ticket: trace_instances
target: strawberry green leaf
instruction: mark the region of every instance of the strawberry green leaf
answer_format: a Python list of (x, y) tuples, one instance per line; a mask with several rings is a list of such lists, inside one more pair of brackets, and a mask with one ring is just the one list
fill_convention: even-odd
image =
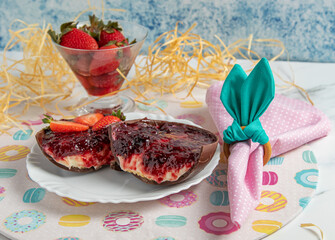
[[(134, 40), (132, 40), (129, 44), (129, 45), (134, 44), (137, 42), (135, 38)], [(127, 40), (128, 42), (128, 39)]]
[(73, 28), (77, 28), (77, 26), (78, 22), (75, 22), (71, 21), (73, 22), (69, 22), (63, 23), (60, 27), (60, 31), (64, 34), (62, 35), (66, 34), (62, 32), (68, 31), (67, 32)]
[(120, 31), (121, 33), (122, 29), (119, 25), (118, 22), (116, 22), (108, 21), (107, 25), (104, 26), (103, 30), (104, 30), (109, 33), (113, 33), (114, 31), (114, 29)]
[(112, 116), (116, 116), (117, 117), (121, 120), (124, 121), (126, 118), (124, 114), (122, 113), (120, 109), (116, 112), (114, 111), (113, 110)]
[(52, 122), (54, 119), (50, 116), (46, 114), (42, 114), (46, 117), (42, 119), (42, 122), (47, 124)]
[(59, 35), (54, 32), (56, 31), (54, 31), (50, 29), (49, 28), (48, 33), (51, 38), (55, 43), (59, 43), (60, 41), (60, 36)]
[(109, 46), (114, 45), (118, 46), (117, 41), (113, 41), (115, 40), (111, 41), (110, 41), (105, 45), (103, 46)]

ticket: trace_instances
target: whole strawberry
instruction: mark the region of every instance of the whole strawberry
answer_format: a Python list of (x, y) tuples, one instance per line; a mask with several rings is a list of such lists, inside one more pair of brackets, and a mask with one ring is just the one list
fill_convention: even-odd
[(60, 28), (61, 32), (60, 34), (56, 34), (54, 31), (50, 30), (48, 32), (51, 37), (53, 41), (63, 46), (71, 48), (80, 49), (94, 50), (99, 48), (98, 44), (94, 38), (87, 33), (82, 30), (78, 29), (77, 28), (77, 23), (71, 22), (66, 23), (62, 24)]
[(122, 29), (118, 27), (118, 23), (116, 22), (109, 22), (106, 28), (102, 30), (100, 34), (100, 38), (98, 42), (98, 44), (100, 47), (105, 45), (107, 44), (111, 41), (121, 42), (125, 42), (127, 46), (128, 45), (128, 41), (127, 40), (122, 33), (121, 34)]
[(84, 25), (81, 29), (88, 33), (95, 38), (98, 43), (99, 47), (102, 47), (112, 41), (116, 43), (123, 43), (123, 45), (128, 45), (128, 41), (125, 37), (122, 32), (122, 28), (119, 26), (118, 22), (114, 22), (110, 21), (106, 24), (100, 19), (94, 15), (90, 16), (89, 15), (89, 19), (90, 25)]
[(125, 117), (121, 111), (121, 110), (116, 111), (118, 112), (112, 112), (112, 115), (109, 115), (104, 117), (94, 124), (92, 128), (93, 131), (96, 131), (106, 127), (116, 122), (124, 121), (125, 119)]

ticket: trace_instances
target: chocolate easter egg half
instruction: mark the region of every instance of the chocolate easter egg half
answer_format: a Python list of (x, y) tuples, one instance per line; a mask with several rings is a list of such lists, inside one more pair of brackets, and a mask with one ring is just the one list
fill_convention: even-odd
[(201, 171), (211, 160), (216, 150), (218, 142), (217, 136), (210, 132), (204, 129), (182, 123), (147, 119), (131, 120), (114, 124), (109, 127), (109, 134), (111, 142), (111, 149), (118, 164), (122, 170), (131, 173), (143, 181), (148, 183), (159, 184), (173, 184), (181, 182)]
[(43, 153), (53, 164), (66, 170), (77, 172), (88, 172), (100, 169), (104, 166), (108, 166), (115, 167), (115, 160), (111, 151), (110, 150), (110, 143), (108, 133), (108, 128), (105, 128), (98, 131), (89, 130), (80, 132), (68, 132), (70, 133), (54, 132), (49, 129), (51, 128), (45, 128), (36, 133), (36, 139), (39, 146)]

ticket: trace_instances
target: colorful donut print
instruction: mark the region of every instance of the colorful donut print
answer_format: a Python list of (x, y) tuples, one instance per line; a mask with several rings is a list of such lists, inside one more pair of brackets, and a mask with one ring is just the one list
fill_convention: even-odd
[(90, 220), (90, 217), (86, 215), (64, 215), (66, 216), (62, 216), (59, 221), (58, 224), (65, 227), (81, 227), (86, 225), (89, 224)]
[(94, 202), (85, 202), (79, 201), (66, 197), (62, 197), (62, 201), (66, 204), (73, 207), (81, 207), (88, 206), (96, 203)]
[(1, 202), (4, 198), (6, 189), (5, 188), (0, 186), (0, 200)]
[(26, 191), (23, 197), (23, 202), (26, 203), (37, 203), (41, 201), (44, 197), (46, 192), (45, 189), (41, 188), (31, 188)]
[[(200, 228), (201, 229), (205, 231), (205, 232), (217, 235), (222, 235), (229, 234), (238, 230), (240, 228), (231, 222), (230, 214), (225, 212), (214, 212), (206, 215), (202, 217), (201, 218), (198, 223)], [(221, 223), (223, 222), (224, 224)]]
[(0, 171), (0, 178), (10, 178), (16, 175), (17, 171), (16, 169), (5, 168), (1, 168)]
[(81, 240), (77, 237), (60, 237), (62, 238), (58, 238), (55, 240)]
[(210, 198), (210, 202), (215, 206), (228, 206), (229, 204), (229, 202), (228, 191), (215, 191), (211, 193)]
[[(227, 171), (224, 169), (220, 169), (222, 170), (215, 170), (210, 176), (206, 178), (207, 182), (216, 187), (226, 187), (227, 185), (227, 179), (226, 181)], [(220, 180), (219, 178), (220, 176), (224, 176), (223, 179), (225, 180)]]
[(317, 183), (318, 182), (313, 182), (309, 180), (309, 177), (312, 176), (318, 176), (318, 170), (316, 169), (306, 169), (301, 171), (295, 174), (297, 175), (294, 178), (298, 184), (302, 185), (304, 187), (315, 189), (316, 189)]
[(271, 220), (257, 220), (252, 223), (252, 229), (257, 232), (264, 233), (268, 234), (268, 235), (276, 231), (282, 227), (282, 223), (277, 221)]
[(196, 114), (181, 114), (183, 115), (179, 115), (175, 118), (180, 119), (186, 119), (191, 121), (198, 125), (201, 125), (205, 123), (205, 119), (202, 115)]
[(195, 101), (185, 101), (180, 103), (180, 107), (185, 108), (201, 108), (203, 106), (203, 102)]
[(311, 197), (304, 197), (299, 199), (299, 204), (303, 209), (308, 205), (311, 200)]
[(284, 158), (284, 157), (277, 156), (279, 157), (274, 157), (269, 160), (267, 164), (268, 165), (282, 165)]
[(147, 103), (151, 105), (146, 105), (142, 103), (137, 103), (138, 108), (144, 111), (154, 111), (159, 110), (159, 108), (163, 109), (167, 107), (168, 105), (168, 103), (166, 101), (162, 100), (151, 99), (149, 100), (145, 100), (142, 102)]
[(171, 228), (181, 227), (187, 224), (187, 218), (183, 216), (175, 215), (163, 215), (158, 217), (157, 217), (155, 222), (156, 224), (157, 225), (163, 227), (173, 227)]
[(144, 221), (142, 216), (141, 216), (137, 213), (130, 211), (121, 211), (117, 212), (114, 212), (106, 216), (103, 221), (103, 226), (106, 230), (116, 232), (126, 232), (134, 230), (138, 228), (142, 225)]
[(305, 151), (304, 151), (302, 155), (303, 160), (307, 163), (312, 163), (316, 164), (317, 162), (317, 161), (313, 152), (309, 150)]
[(33, 132), (34, 131), (29, 129), (24, 131), (22, 130), (20, 130), (16, 132), (13, 136), (13, 139), (16, 140), (28, 140), (31, 136)]
[(268, 198), (272, 199), (274, 201), (270, 204), (266, 204), (260, 203), (255, 209), (256, 211), (267, 212), (273, 212), (278, 211), (285, 207), (287, 204), (287, 199), (280, 193), (273, 191), (262, 191), (261, 195), (261, 199)]
[(175, 240), (175, 238), (169, 237), (159, 237), (157, 238), (153, 239), (155, 240)]
[(21, 145), (10, 145), (0, 148), (0, 161), (13, 161), (21, 159), (25, 157), (29, 154), (30, 150), (28, 147)]
[[(39, 212), (35, 210), (25, 210), (18, 212), (14, 213), (5, 219), (4, 224), (5, 227), (9, 230), (16, 233), (21, 232), (19, 233), (24, 233), (38, 228), (45, 223), (46, 217), (42, 212)], [(28, 222), (26, 218), (30, 218)]]
[(23, 122), (22, 121), (22, 125), (29, 125), (27, 126), (35, 125), (39, 125), (43, 124), (42, 118), (43, 120), (44, 116), (45, 115), (40, 115), (38, 120), (30, 120)]
[(275, 172), (269, 171), (263, 171), (263, 174), (262, 185), (273, 185), (277, 184), (278, 180), (278, 176)]
[(124, 104), (125, 106), (128, 102), (128, 98), (124, 97), (120, 97), (122, 101)]
[[(186, 191), (182, 191), (182, 192), (170, 195), (161, 199), (160, 198), (160, 202), (170, 207), (174, 207), (179, 208), (192, 205), (197, 199), (197, 195), (192, 192), (193, 191), (187, 190)], [(176, 197), (180, 197), (181, 195), (182, 199), (179, 200), (178, 198), (176, 201)]]

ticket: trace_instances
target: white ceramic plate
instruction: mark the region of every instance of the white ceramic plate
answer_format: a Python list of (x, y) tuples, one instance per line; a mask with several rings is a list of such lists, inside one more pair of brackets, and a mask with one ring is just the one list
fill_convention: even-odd
[[(102, 169), (96, 172), (86, 173), (77, 173), (64, 170), (51, 163), (43, 154), (36, 143), (27, 157), (27, 168), (30, 178), (42, 187), (63, 197), (68, 197), (79, 201), (109, 203), (135, 202), (159, 199), (165, 196), (187, 189), (192, 186), (197, 184), (210, 175), (218, 163), (220, 158), (220, 148), (218, 147), (212, 159), (204, 169), (196, 175), (185, 181), (175, 185), (169, 186), (165, 186), (146, 184), (130, 174), (124, 172), (120, 172), (107, 168)], [(170, 116), (163, 115), (136, 113), (126, 113), (127, 120), (136, 119), (147, 117), (151, 119), (179, 122), (196, 126), (197, 125), (187, 120), (176, 119)]]

